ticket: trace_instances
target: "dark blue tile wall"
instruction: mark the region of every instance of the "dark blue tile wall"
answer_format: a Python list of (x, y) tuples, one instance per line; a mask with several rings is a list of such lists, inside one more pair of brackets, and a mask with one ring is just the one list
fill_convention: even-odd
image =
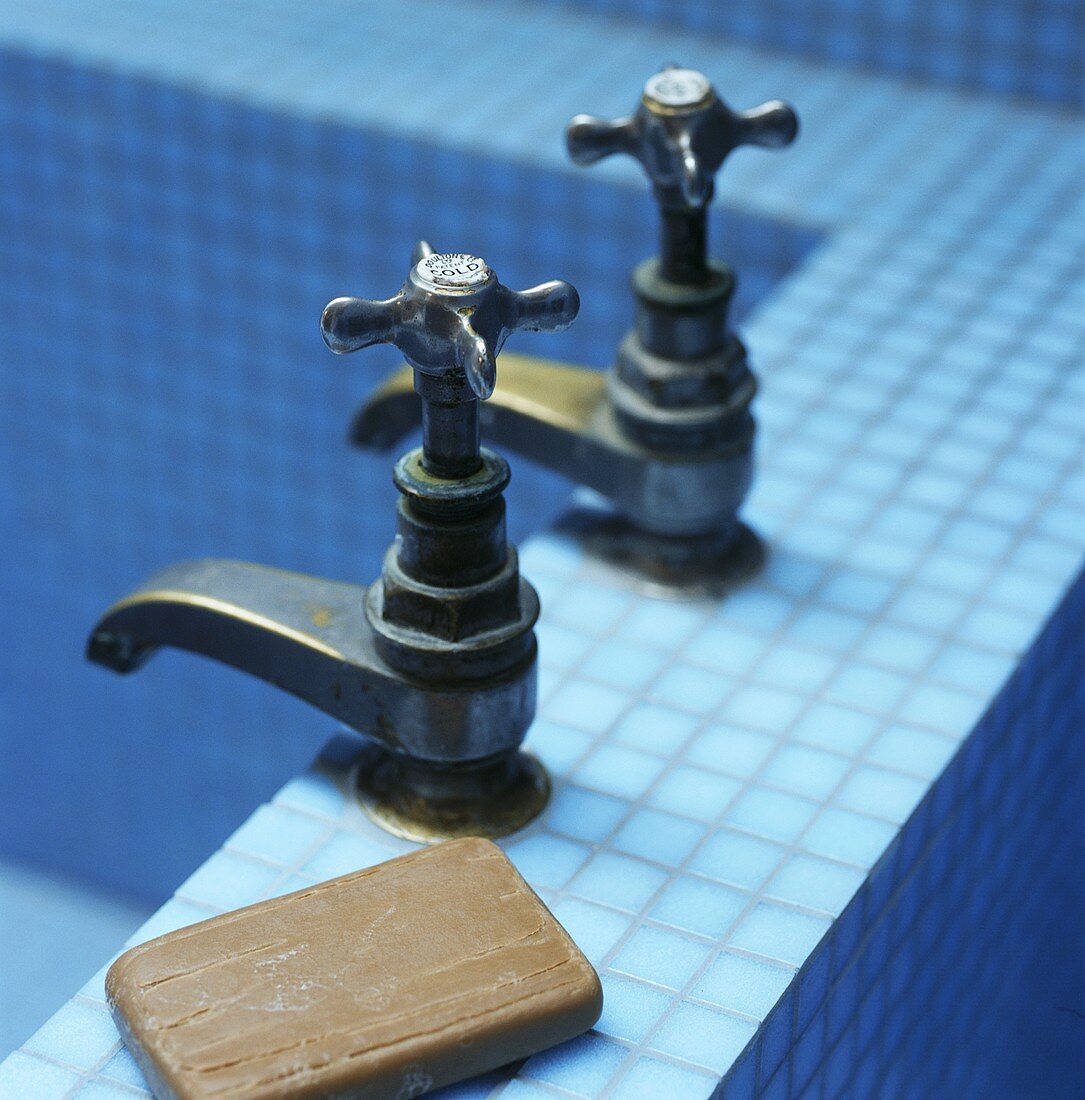
[(882, 72), (1045, 101), (1081, 109), (1085, 106), (1085, 4), (1077, 0), (873, 0), (760, 0), (756, 3), (707, 3), (702, 0), (550, 0), (613, 15), (682, 26), (692, 31), (725, 36), (758, 46), (867, 67)]

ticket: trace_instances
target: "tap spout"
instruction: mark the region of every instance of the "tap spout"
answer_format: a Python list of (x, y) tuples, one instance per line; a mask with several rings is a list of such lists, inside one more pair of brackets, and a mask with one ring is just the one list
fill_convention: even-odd
[[(647, 445), (631, 437), (618, 422), (608, 390), (608, 376), (592, 370), (526, 356), (507, 354), (500, 355), (497, 387), (479, 411), (486, 438), (602, 494), (642, 530), (666, 536), (689, 536), (715, 530), (722, 516), (732, 516), (748, 489), (752, 430), (740, 432), (730, 444), (693, 451), (670, 451)], [(351, 442), (364, 449), (388, 450), (420, 423), (420, 403), (412, 387), (411, 370), (405, 367), (385, 382), (357, 412), (351, 432)], [(731, 399), (736, 408), (750, 399), (744, 389)], [(677, 409), (675, 419), (687, 417), (694, 428), (696, 414)]]
[(528, 729), (535, 709), (534, 649), (503, 676), (480, 682), (468, 678), (422, 683), (387, 664), (379, 653), (366, 610), (368, 588), (231, 560), (207, 559), (169, 566), (111, 607), (93, 629), (87, 645), (88, 659), (122, 674), (136, 671), (158, 648), (171, 647), (200, 654), (259, 678), (299, 698), (397, 754), (435, 763), (485, 759), (517, 748)]

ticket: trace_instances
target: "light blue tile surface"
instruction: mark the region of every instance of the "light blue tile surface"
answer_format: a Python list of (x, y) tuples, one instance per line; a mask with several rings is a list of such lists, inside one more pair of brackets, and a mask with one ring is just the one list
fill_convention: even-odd
[[(554, 86), (552, 101), (508, 125), (512, 88), (451, 119), (411, 79), (428, 58), (383, 2), (363, 13), (381, 30), (379, 54), (327, 69), (322, 36), (292, 46), (286, 67), (279, 38), (252, 39), (251, 10), (178, 13), (176, 38), (166, 43), (138, 4), (113, 11), (94, 34), (75, 34), (76, 0), (54, 0), (29, 25), (5, 10), (0, 31), (17, 38), (38, 32), (67, 57), (138, 61), (145, 73), (268, 107), (286, 120), (324, 118), (432, 147), (452, 190), (485, 135), (490, 153), (560, 190), (571, 179), (552, 122), (582, 108), (627, 110), (626, 87), (664, 52), (734, 80), (744, 99), (785, 93), (802, 105), (807, 136), (786, 159), (738, 158), (719, 189), (728, 206), (824, 229), (824, 241), (743, 327), (765, 385), (760, 400), (762, 468), (747, 517), (770, 538), (775, 556), (759, 579), (723, 603), (658, 603), (582, 555), (565, 537), (541, 534), (523, 547), (523, 567), (544, 592), (542, 709), (530, 741), (554, 772), (557, 795), (547, 817), (507, 849), (602, 972), (610, 1000), (598, 1032), (528, 1061), (514, 1081), (486, 1084), (503, 1096), (707, 1094), (732, 1065), (767, 1096), (829, 1081), (893, 1080), (911, 1038), (895, 991), (923, 980), (913, 939), (932, 953), (955, 940), (935, 897), (954, 886), (958, 911), (997, 902), (953, 879), (954, 851), (937, 838), (965, 837), (994, 797), (976, 772), (934, 789), (925, 833), (910, 818), (1036, 635), (1078, 566), (1085, 537), (1080, 378), (1080, 218), (1066, 197), (1077, 178), (1074, 120), (1015, 106), (754, 53), (707, 38), (618, 26), (607, 28), (608, 64), (577, 70), (578, 51), (596, 52), (598, 25), (519, 10), (515, 33), (489, 45), (488, 62), (530, 87)], [(145, 935), (396, 854), (405, 847), (369, 826), (345, 796), (349, 772), (333, 762), (291, 784), (191, 878)], [(0, 1071), (3, 1087), (65, 1097), (78, 1083), (131, 1082), (99, 996), (84, 993)], [(350, 91), (361, 73), (389, 88), (412, 89), (394, 119)], [(431, 5), (434, 40), (475, 46), (468, 20)], [(850, 999), (854, 1029), (824, 1008), (831, 984)], [(416, 149), (373, 165), (390, 176), (426, 157)], [(603, 168), (606, 184), (631, 182), (631, 169)], [(910, 882), (918, 885), (911, 919), (899, 925)], [(586, 72), (582, 82), (549, 82), (553, 70)], [(344, 531), (325, 518), (316, 525), (334, 543)], [(575, 218), (603, 216), (586, 197)], [(523, 49), (543, 37), (554, 49)]]

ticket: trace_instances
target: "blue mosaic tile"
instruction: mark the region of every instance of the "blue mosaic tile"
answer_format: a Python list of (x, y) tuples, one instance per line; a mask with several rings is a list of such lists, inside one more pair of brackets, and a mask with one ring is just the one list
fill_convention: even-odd
[(640, 1043), (670, 1006), (672, 998), (667, 992), (655, 989), (640, 982), (629, 981), (604, 973), (601, 977), (604, 996), (603, 1013), (596, 1026), (596, 1030), (607, 1036), (633, 1043)]
[(694, 988), (693, 992), (696, 997), (759, 1019), (764, 1019), (794, 979), (795, 971), (726, 951), (715, 959)]
[(749, 903), (749, 896), (735, 889), (688, 876), (681, 876), (668, 886), (649, 914), (655, 920), (714, 939), (724, 936)]
[(731, 939), (733, 945), (769, 958), (796, 965), (802, 963), (830, 926), (829, 920), (766, 903), (758, 903), (744, 919)]
[(665, 1096), (680, 1096), (695, 1100), (709, 1097), (714, 1091), (716, 1079), (677, 1065), (646, 1056), (639, 1058), (612, 1095), (618, 1100), (653, 1100)]
[(24, 1049), (29, 1053), (74, 1066), (91, 1065), (100, 1062), (117, 1043), (116, 1029), (104, 1005), (73, 1000), (41, 1027), (27, 1042)]
[(720, 1073), (732, 1064), (755, 1033), (756, 1025), (752, 1022), (728, 1016), (698, 1005), (681, 1003), (649, 1040), (651, 1049), (677, 1057)]
[(674, 989), (683, 989), (703, 965), (708, 957), (709, 949), (703, 944), (660, 928), (649, 926), (641, 926), (615, 957), (610, 965), (617, 971)]
[(804, 907), (838, 915), (852, 898), (865, 879), (862, 873), (852, 868), (799, 854), (791, 855), (764, 888), (766, 896)]
[(759, 889), (781, 862), (787, 850), (773, 842), (729, 829), (721, 829), (710, 837), (690, 862), (691, 869), (719, 880), (752, 890)]
[(742, 782), (729, 776), (688, 767), (676, 767), (665, 775), (646, 797), (652, 806), (709, 822), (717, 821), (743, 787)]
[(605, 1084), (624, 1057), (625, 1049), (589, 1032), (588, 1034), (534, 1056), (524, 1064), (522, 1071), (527, 1077), (568, 1090), (580, 1095), (592, 1095)]
[(635, 812), (615, 835), (612, 843), (617, 848), (669, 866), (675, 866), (683, 863), (704, 835), (703, 827), (687, 820), (651, 809), (644, 809)]
[(640, 912), (654, 895), (667, 880), (666, 873), (652, 866), (624, 856), (610, 853), (598, 853), (572, 882), (571, 888), (578, 896), (634, 912)]

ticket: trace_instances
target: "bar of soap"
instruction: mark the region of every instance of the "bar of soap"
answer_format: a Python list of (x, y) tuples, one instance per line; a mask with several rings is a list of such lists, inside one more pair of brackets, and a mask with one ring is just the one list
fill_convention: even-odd
[(486, 840), (467, 838), (416, 851), (389, 862), (184, 928), (127, 951), (110, 968), (105, 986), (118, 1027), (158, 1097), (188, 1100), (328, 1097), (407, 1098), (509, 1063), (581, 1033), (597, 1021), (602, 1007), (601, 985), (591, 965), (498, 847)]

